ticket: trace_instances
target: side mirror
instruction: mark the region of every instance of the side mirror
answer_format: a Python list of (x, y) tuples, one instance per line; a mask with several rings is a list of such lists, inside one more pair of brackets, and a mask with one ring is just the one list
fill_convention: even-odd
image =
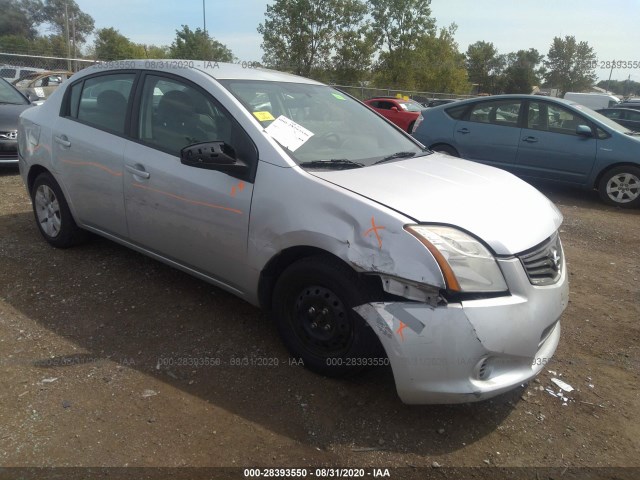
[(593, 135), (592, 129), (588, 126), (586, 125), (578, 125), (576, 129), (576, 134), (580, 136), (587, 137), (592, 137)]
[(193, 144), (183, 148), (180, 153), (181, 163), (188, 166), (231, 173), (245, 173), (248, 169), (247, 164), (236, 158), (235, 150), (232, 147), (221, 141), (216, 141)]

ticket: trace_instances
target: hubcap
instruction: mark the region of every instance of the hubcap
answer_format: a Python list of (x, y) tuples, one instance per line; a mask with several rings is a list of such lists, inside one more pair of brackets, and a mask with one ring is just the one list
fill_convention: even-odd
[(352, 327), (347, 310), (339, 297), (330, 290), (319, 286), (311, 286), (302, 290), (297, 296), (293, 321), (294, 332), (306, 347), (314, 353), (323, 357), (340, 355), (348, 350), (352, 340)]
[(626, 173), (621, 173), (610, 178), (606, 185), (608, 195), (611, 200), (617, 203), (628, 203), (637, 199), (640, 195), (640, 178), (632, 174)]
[(52, 238), (56, 237), (59, 233), (61, 228), (61, 219), (59, 203), (52, 189), (46, 185), (41, 185), (36, 189), (35, 204), (37, 218), (43, 232), (48, 236)]

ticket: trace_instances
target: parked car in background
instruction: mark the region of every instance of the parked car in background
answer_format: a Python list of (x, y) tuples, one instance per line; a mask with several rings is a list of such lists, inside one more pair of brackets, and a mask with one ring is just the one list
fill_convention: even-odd
[(432, 99), (427, 102), (423, 103), (423, 106), (430, 108), (437, 106), (443, 105), (455, 102), (458, 100), (456, 99)]
[(598, 190), (603, 201), (609, 204), (624, 207), (640, 207), (640, 135), (596, 112), (576, 103), (554, 98), (528, 95), (503, 95), (480, 99), (464, 100), (451, 105), (437, 107), (423, 111), (414, 131), (414, 137), (431, 149), (506, 169), (522, 177), (554, 181)]
[(91, 231), (201, 278), (269, 311), (289, 351), (309, 369), (331, 376), (349, 375), (367, 366), (391, 364), (399, 395), (406, 403), (453, 403), (478, 401), (517, 387), (540, 372), (554, 353), (560, 337), (560, 317), (568, 302), (568, 275), (559, 233), (563, 215), (540, 192), (505, 171), (427, 151), (416, 140), (349, 95), (312, 80), (265, 69), (246, 69), (239, 65), (178, 60), (169, 62), (128, 61), (86, 68), (56, 90), (42, 106), (23, 112), (19, 132), (21, 174), (32, 200), (36, 224), (45, 240), (56, 247), (71, 247)]
[(640, 110), (640, 98), (631, 98), (624, 101), (617, 105), (618, 108), (628, 108)]
[(412, 129), (424, 106), (413, 100), (407, 100), (391, 97), (377, 97), (366, 100), (364, 103), (398, 126), (406, 132), (411, 133)]
[(0, 167), (7, 166), (18, 166), (18, 140), (17, 142), (19, 116), (23, 111), (31, 106), (31, 104), (28, 99), (5, 80), (0, 78)]
[(597, 110), (597, 112), (609, 118), (633, 131), (640, 132), (640, 110), (628, 108), (611, 108), (609, 109), (605, 109)]
[(32, 100), (46, 100), (50, 95), (57, 88), (64, 82), (73, 75), (73, 72), (67, 71), (47, 71), (28, 75), (13, 82), (14, 86)]
[(585, 93), (567, 92), (564, 96), (565, 100), (571, 101), (587, 107), (593, 110), (616, 107), (620, 105), (620, 99), (612, 95), (599, 93)]

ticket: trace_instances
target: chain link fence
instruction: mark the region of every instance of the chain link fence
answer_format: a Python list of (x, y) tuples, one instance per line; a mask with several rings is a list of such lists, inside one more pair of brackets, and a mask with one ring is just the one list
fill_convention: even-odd
[[(15, 53), (0, 52), (0, 76), (11, 82), (36, 72), (59, 70), (75, 72), (100, 62), (100, 60), (70, 58), (54, 56), (43, 56)], [(442, 92), (411, 91), (393, 88), (381, 88), (347, 85), (331, 85), (359, 99), (364, 100), (369, 98), (382, 96), (397, 97), (407, 97), (423, 103), (436, 99), (460, 99), (473, 97), (473, 95), (460, 95)]]
[(380, 88), (360, 86), (332, 85), (333, 87), (341, 90), (361, 100), (363, 100), (374, 97), (407, 97), (422, 103), (426, 103), (430, 100), (439, 99), (462, 99), (475, 97), (472, 95), (462, 95), (440, 92), (415, 91), (389, 88)]
[(39, 56), (24, 54), (0, 52), (0, 76), (11, 83), (11, 82), (22, 78), (33, 73), (48, 71), (67, 71), (76, 72), (98, 62), (95, 60), (70, 58), (51, 56)]

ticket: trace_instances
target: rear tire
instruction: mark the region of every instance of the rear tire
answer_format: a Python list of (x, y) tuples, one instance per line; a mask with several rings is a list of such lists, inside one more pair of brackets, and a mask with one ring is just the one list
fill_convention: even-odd
[(456, 149), (449, 145), (436, 145), (432, 147), (431, 146), (431, 150), (435, 152), (446, 154), (455, 157), (460, 157), (460, 156)]
[(369, 360), (377, 356), (384, 357), (384, 351), (374, 331), (352, 308), (371, 301), (376, 293), (355, 271), (331, 256), (322, 255), (300, 259), (291, 265), (281, 274), (274, 288), (272, 315), (284, 343), (295, 358), (301, 358), (305, 366), (314, 372), (333, 377), (342, 377), (355, 374), (371, 364)]
[(414, 125), (415, 125), (415, 121), (414, 121), (409, 124), (407, 132), (410, 134), (412, 134)]
[(629, 165), (624, 165), (607, 170), (601, 178), (598, 187), (599, 194), (604, 203), (624, 208), (632, 208), (640, 206), (640, 168)]
[(87, 239), (88, 233), (77, 226), (72, 216), (65, 198), (59, 185), (49, 172), (43, 172), (36, 177), (31, 189), (31, 199), (37, 226), (44, 239), (53, 246), (59, 248), (67, 248), (81, 243)]

